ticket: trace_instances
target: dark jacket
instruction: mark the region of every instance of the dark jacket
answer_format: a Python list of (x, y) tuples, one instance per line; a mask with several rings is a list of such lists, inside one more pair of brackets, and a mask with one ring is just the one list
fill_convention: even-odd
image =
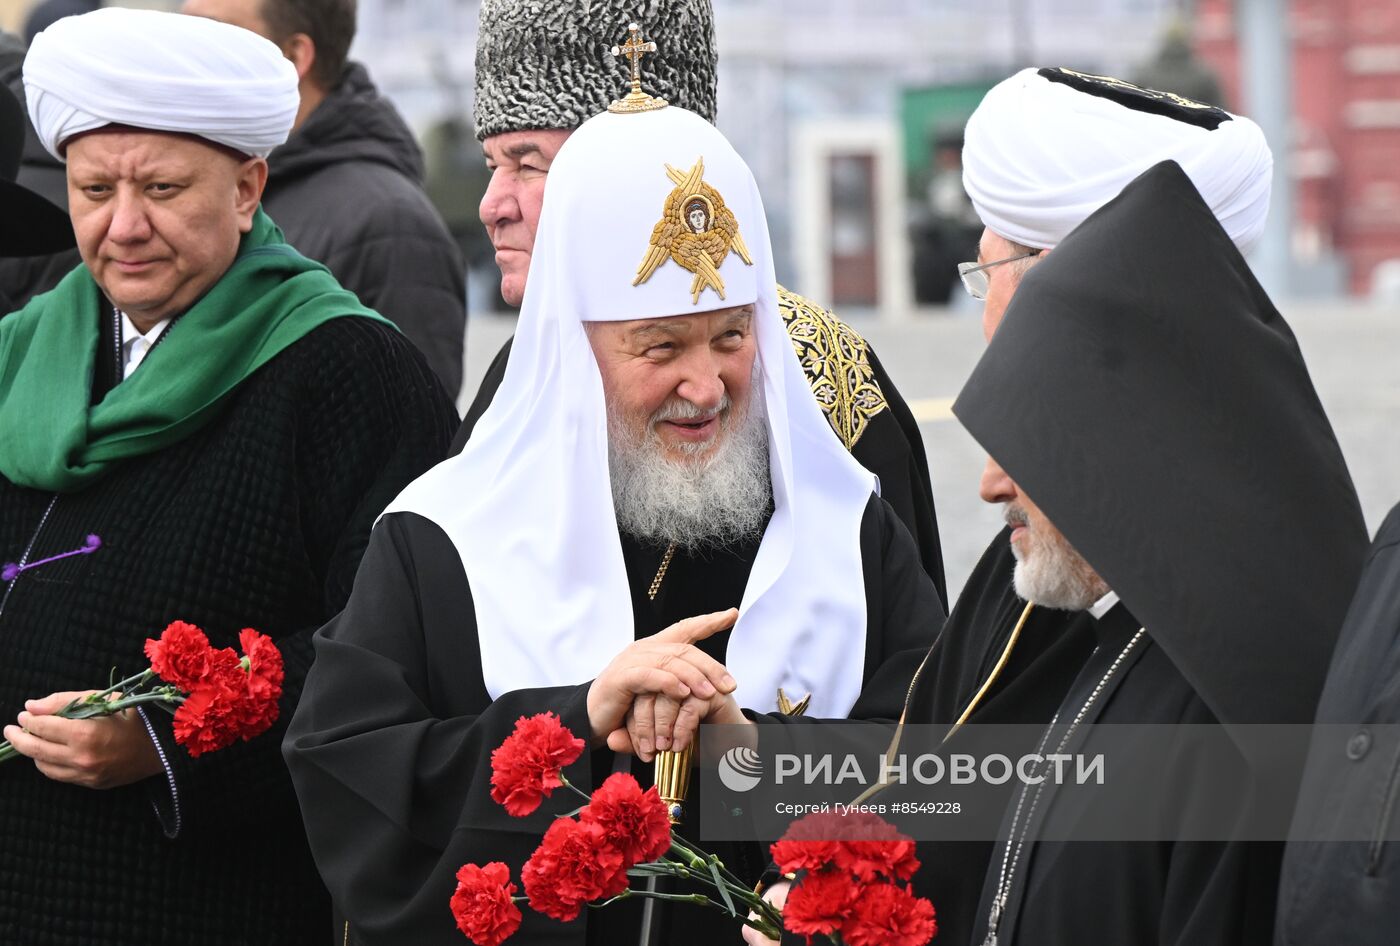
[(27, 698), (104, 686), (112, 672), (132, 673), (144, 666), (143, 643), (177, 618), (202, 626), (216, 646), (235, 646), (239, 629), (250, 626), (275, 638), (287, 664), (280, 718), (271, 733), (195, 759), (171, 742), (171, 717), (156, 710), (148, 714), (172, 768), (178, 815), (164, 774), (120, 789), (96, 791), (51, 781), (22, 758), (0, 765), (0, 943), (48, 946), (91, 944), (295, 944), (324, 942), (330, 916), (328, 899), (311, 860), (292, 788), (278, 750), (310, 663), (312, 632), (344, 606), (374, 519), (401, 488), (444, 455), (456, 417), (422, 358), (395, 329), (366, 318), (338, 318), (310, 332), (244, 381), (209, 424), (174, 446), (123, 462), (98, 483), (60, 496), (0, 481), (0, 562), (37, 561), (80, 546), (89, 533), (102, 538), (98, 551), (38, 566), (0, 587), (0, 719), (12, 722)]
[(421, 150), (395, 107), (380, 95), (363, 66), (351, 62), (338, 85), (281, 147), (269, 156), (270, 175), (262, 207), (284, 231), (287, 241), (308, 257), (325, 263), (344, 287), (356, 293), (361, 301), (398, 325), (424, 355), (452, 398), (461, 387), (465, 324), (465, 266), (456, 245), (423, 190), (424, 164)]
[(1396, 942), (1396, 925), (1400, 918), (1400, 508), (1394, 507), (1377, 534), (1341, 632), (1319, 707), (1317, 723), (1283, 867), (1276, 928), (1277, 946), (1308, 946), (1325, 943), (1377, 946)]
[[(68, 249), (57, 253), (0, 259), (0, 317), (19, 309), (34, 296), (52, 289), (60, 279), (81, 262), (77, 249)], [(66, 173), (63, 165), (45, 151), (28, 119), (21, 161), (16, 179), (17, 183), (44, 197), (57, 206), (67, 210)], [(8, 87), (22, 106), (25, 101), (21, 70), (26, 50), (25, 43), (17, 36), (0, 30), (0, 83)]]

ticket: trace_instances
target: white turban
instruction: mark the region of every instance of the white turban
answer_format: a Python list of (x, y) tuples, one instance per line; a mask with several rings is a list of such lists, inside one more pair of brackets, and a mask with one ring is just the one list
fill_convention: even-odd
[(1051, 248), (1146, 169), (1168, 158), (1182, 167), (1238, 247), (1246, 252), (1262, 233), (1268, 210), (1273, 160), (1261, 129), (1249, 119), (1106, 79), (1059, 70), (1025, 69), (992, 88), (967, 123), (963, 156), (963, 184), (983, 224), (1004, 239), (1033, 248)]
[(193, 134), (245, 154), (264, 157), (288, 137), (299, 105), (297, 70), (274, 44), (250, 31), (206, 18), (146, 10), (108, 8), (59, 20), (35, 37), (22, 67), (29, 114), (45, 148), (62, 161), (61, 146), (74, 135), (115, 123), (150, 130)]

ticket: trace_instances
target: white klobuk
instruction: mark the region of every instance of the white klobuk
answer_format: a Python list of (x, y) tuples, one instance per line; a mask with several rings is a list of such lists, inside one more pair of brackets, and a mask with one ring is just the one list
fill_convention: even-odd
[[(511, 690), (584, 683), (635, 639), (632, 603), (612, 501), (604, 390), (583, 322), (632, 320), (702, 312), (752, 303), (764, 405), (775, 508), (757, 553), (727, 649), (727, 664), (738, 682), (740, 705), (772, 712), (779, 686), (795, 698), (812, 693), (811, 715), (840, 717), (848, 713), (861, 687), (867, 611), (859, 540), (862, 517), (877, 483), (840, 444), (812, 395), (779, 313), (768, 232), (760, 196), (749, 169), (717, 129), (689, 111), (668, 107), (638, 114), (600, 114), (569, 137), (551, 166), (517, 333), (501, 385), (465, 449), (412, 483), (385, 512), (415, 512), (440, 524), (458, 550), (471, 588), (485, 682), (493, 698)], [(642, 284), (632, 285), (676, 182), (666, 165), (683, 177), (703, 159), (703, 182), (718, 192), (735, 219), (753, 265), (731, 249), (717, 268), (726, 297), (707, 287), (694, 298), (695, 275), (667, 257)]]

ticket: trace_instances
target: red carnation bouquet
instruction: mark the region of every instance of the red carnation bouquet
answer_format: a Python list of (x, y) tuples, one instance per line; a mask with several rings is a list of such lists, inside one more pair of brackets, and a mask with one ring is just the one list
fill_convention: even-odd
[[(627, 897), (643, 897), (718, 908), (775, 940), (782, 929), (848, 946), (923, 946), (937, 933), (933, 906), (901, 885), (919, 868), (912, 841), (874, 815), (813, 815), (796, 822), (770, 852), (782, 873), (797, 883), (781, 911), (729, 872), (717, 857), (699, 850), (672, 832), (666, 806), (654, 786), (644, 791), (629, 773), (614, 773), (590, 796), (567, 781), (561, 770), (579, 758), (585, 746), (550, 712), (518, 720), (514, 732), (492, 753), (492, 798), (516, 818), (531, 814), (558, 788), (568, 788), (586, 801), (579, 810), (558, 816), (521, 870), (522, 897), (503, 862), (460, 867), (450, 906), (459, 928), (476, 946), (497, 946), (516, 932), (522, 921), (520, 902), (559, 921), (574, 921), (585, 906), (599, 908)], [(629, 879), (680, 877), (709, 887), (714, 893), (673, 894), (631, 887)]]
[[(110, 715), (135, 706), (154, 704), (174, 714), (174, 738), (194, 756), (226, 747), (239, 740), (249, 740), (269, 729), (278, 717), (284, 672), (281, 654), (270, 638), (248, 627), (240, 632), (241, 657), (231, 648), (213, 648), (201, 628), (176, 620), (164, 630), (158, 640), (147, 639), (144, 650), (151, 664), (146, 670), (69, 704), (56, 714), (67, 719), (81, 719)], [(7, 740), (0, 743), (0, 763), (19, 754)]]

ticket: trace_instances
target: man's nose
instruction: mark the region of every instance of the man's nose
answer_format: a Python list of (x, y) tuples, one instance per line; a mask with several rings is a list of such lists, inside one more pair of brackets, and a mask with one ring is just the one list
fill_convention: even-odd
[(1009, 502), (1015, 499), (1018, 495), (1015, 483), (1001, 466), (989, 455), (980, 481), (979, 490), (980, 497), (984, 502), (996, 504)]
[(492, 174), (490, 181), (479, 205), (479, 217), (483, 225), (489, 229), (501, 223), (515, 221), (521, 219), (520, 206), (513, 187), (508, 176), (503, 170), (498, 168)]
[(118, 192), (112, 197), (112, 216), (106, 236), (112, 241), (121, 244), (141, 242), (151, 237), (151, 228), (144, 201), (139, 196)]
[(687, 368), (686, 375), (676, 390), (677, 395), (704, 411), (716, 411), (723, 401), (725, 393), (725, 385), (717, 366), (710, 358), (702, 356), (692, 359)]

